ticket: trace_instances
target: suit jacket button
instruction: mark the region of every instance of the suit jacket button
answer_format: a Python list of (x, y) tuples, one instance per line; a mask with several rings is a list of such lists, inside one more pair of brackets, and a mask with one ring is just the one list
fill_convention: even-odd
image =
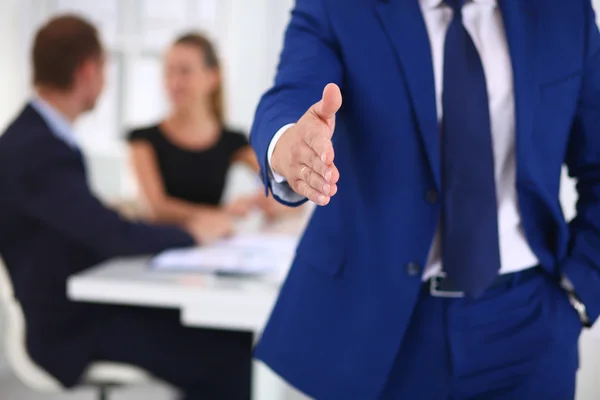
[(406, 265), (406, 272), (407, 272), (409, 276), (415, 276), (419, 275), (421, 271), (421, 267), (417, 264), (412, 262)]
[(428, 190), (426, 194), (426, 202), (432, 205), (437, 203), (438, 201), (438, 192), (434, 190)]

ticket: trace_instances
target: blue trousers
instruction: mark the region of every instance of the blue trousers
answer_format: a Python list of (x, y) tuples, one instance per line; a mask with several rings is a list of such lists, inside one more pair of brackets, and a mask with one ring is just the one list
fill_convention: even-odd
[(568, 302), (568, 297), (555, 281), (540, 270), (539, 274), (521, 282), (516, 278), (505, 286), (491, 289), (478, 300), (465, 298), (455, 299), (431, 297), (428, 287), (424, 286), (404, 339), (382, 395), (381, 400), (527, 400), (535, 399), (554, 400), (574, 399), (576, 376), (578, 365), (578, 339), (582, 329), (578, 315)]

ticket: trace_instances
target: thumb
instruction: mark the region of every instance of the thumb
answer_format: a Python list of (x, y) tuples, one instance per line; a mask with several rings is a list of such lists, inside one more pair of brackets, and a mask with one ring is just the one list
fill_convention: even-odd
[(315, 105), (315, 112), (317, 116), (327, 122), (334, 119), (336, 114), (341, 107), (342, 103), (342, 97), (340, 89), (336, 84), (330, 83), (324, 89), (321, 101)]

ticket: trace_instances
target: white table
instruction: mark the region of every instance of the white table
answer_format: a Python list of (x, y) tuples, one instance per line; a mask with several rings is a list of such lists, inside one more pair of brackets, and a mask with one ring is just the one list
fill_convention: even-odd
[[(279, 280), (272, 277), (250, 278), (221, 277), (196, 273), (184, 273), (152, 271), (148, 266), (149, 257), (132, 258), (112, 260), (71, 277), (68, 282), (67, 289), (69, 298), (75, 301), (136, 306), (179, 309), (181, 313), (181, 321), (184, 326), (205, 328), (212, 328), (253, 332), (257, 337), (266, 323), (278, 294), (280, 284)], [(276, 400), (305, 399), (261, 363), (257, 362), (254, 369), (253, 397), (257, 400)], [(305, 223), (305, 219), (286, 220), (262, 230), (268, 232), (292, 233), (301, 231)]]
[(280, 287), (275, 281), (267, 279), (222, 277), (193, 273), (162, 272), (152, 271), (148, 266), (148, 257), (134, 258), (112, 260), (70, 278), (68, 282), (68, 295), (70, 299), (77, 301), (165, 308), (179, 308), (182, 313), (182, 323), (187, 326), (198, 326), (210, 328), (251, 331), (259, 333), (267, 320)]
[[(191, 327), (214, 328), (241, 331), (250, 331), (259, 334), (267, 320), (278, 293), (278, 286), (273, 280), (228, 278), (189, 273), (160, 273), (149, 269), (147, 265), (148, 258), (116, 259), (71, 277), (68, 282), (68, 295), (71, 300), (100, 303), (165, 308), (180, 308), (182, 324)], [(288, 399), (294, 395), (284, 382), (260, 363), (255, 363), (254, 398), (258, 400), (275, 400)]]

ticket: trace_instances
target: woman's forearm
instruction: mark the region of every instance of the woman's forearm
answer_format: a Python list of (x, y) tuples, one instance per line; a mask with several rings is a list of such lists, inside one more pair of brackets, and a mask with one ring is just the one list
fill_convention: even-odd
[(220, 208), (216, 207), (199, 205), (172, 197), (166, 197), (166, 198), (150, 202), (149, 207), (149, 216), (152, 221), (156, 223), (164, 223), (182, 225), (182, 226), (188, 223), (191, 218), (203, 212), (217, 211)]

